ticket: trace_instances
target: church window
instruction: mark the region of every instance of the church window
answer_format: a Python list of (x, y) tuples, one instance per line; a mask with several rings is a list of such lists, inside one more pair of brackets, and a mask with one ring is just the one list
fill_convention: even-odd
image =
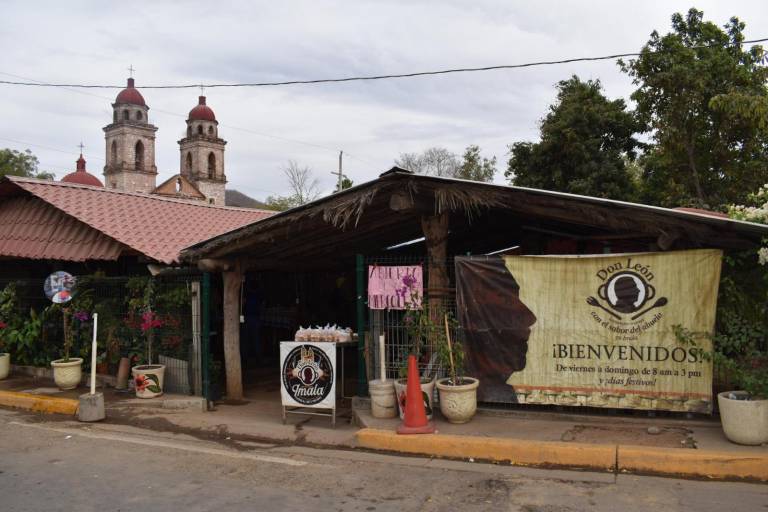
[(130, 115), (128, 110), (124, 110), (123, 113), (123, 119), (125, 120), (129, 120), (130, 116)]
[(188, 126), (187, 131), (187, 136), (191, 136), (192, 134), (192, 127), (190, 126)]
[(115, 124), (118, 120), (118, 114), (116, 110), (114, 111), (113, 112), (113, 122), (115, 122)]
[(138, 141), (135, 147), (135, 166), (136, 170), (144, 168), (144, 146), (142, 142)]
[(116, 141), (113, 140), (112, 144), (111, 145), (111, 161), (113, 165), (117, 165), (117, 159), (118, 161), (117, 152), (117, 146)]
[(208, 200), (209, 204), (213, 204), (215, 203), (215, 199), (213, 198), (208, 198)]
[(191, 153), (187, 153), (186, 158), (186, 168), (189, 174), (191, 174), (193, 169), (193, 160), (192, 155)]
[(214, 131), (212, 126), (209, 126), (208, 129), (208, 134), (209, 136), (213, 136)]
[(175, 184), (175, 191), (176, 193), (180, 193), (182, 190), (182, 182), (180, 177), (178, 177)]
[(135, 115), (137, 121), (138, 120), (142, 120), (142, 113), (141, 111), (137, 111)]
[(208, 174), (209, 178), (213, 178), (215, 175), (216, 166), (216, 162), (215, 155), (211, 152), (208, 156)]
[(203, 129), (202, 125), (198, 125), (197, 129), (197, 133), (200, 135), (204, 134), (203, 133)]

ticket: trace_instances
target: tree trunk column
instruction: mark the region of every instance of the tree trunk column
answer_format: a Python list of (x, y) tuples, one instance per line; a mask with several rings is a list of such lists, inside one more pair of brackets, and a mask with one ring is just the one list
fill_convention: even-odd
[(243, 392), (240, 347), (240, 324), (239, 320), (240, 312), (240, 289), (243, 275), (238, 266), (235, 271), (223, 272), (223, 313), (224, 333), (223, 338), (226, 378), (226, 384), (227, 398), (233, 400), (239, 400), (243, 399)]
[(427, 250), (428, 272), (428, 293), (431, 289), (430, 299), (441, 302), (441, 298), (447, 295), (447, 289), (450, 284), (447, 269), (447, 248), (449, 217), (448, 212), (444, 212), (438, 215), (429, 217), (423, 216), (421, 222)]

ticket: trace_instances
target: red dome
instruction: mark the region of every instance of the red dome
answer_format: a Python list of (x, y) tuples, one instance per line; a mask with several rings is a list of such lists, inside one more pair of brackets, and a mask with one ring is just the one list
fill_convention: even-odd
[(146, 106), (145, 100), (139, 91), (134, 86), (134, 78), (128, 78), (127, 83), (127, 88), (123, 89), (116, 97), (115, 103), (120, 104), (131, 104), (135, 105)]
[(86, 171), (85, 166), (86, 161), (81, 154), (79, 159), (77, 161), (77, 170), (69, 174), (62, 178), (62, 182), (72, 183), (91, 186), (100, 187), (104, 186), (98, 178)]
[(215, 114), (212, 109), (206, 105), (206, 96), (199, 96), (199, 104), (192, 109), (189, 113), (188, 120), (200, 120), (216, 122)]

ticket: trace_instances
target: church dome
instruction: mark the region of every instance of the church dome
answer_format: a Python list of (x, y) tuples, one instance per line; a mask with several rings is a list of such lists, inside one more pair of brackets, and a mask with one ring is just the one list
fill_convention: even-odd
[(118, 94), (114, 103), (121, 104), (130, 104), (142, 106), (146, 106), (145, 100), (139, 91), (134, 86), (134, 78), (128, 78), (127, 83), (127, 87)]
[(86, 171), (86, 162), (81, 153), (77, 163), (77, 170), (65, 176), (60, 180), (63, 182), (72, 183), (91, 186), (100, 187), (104, 186), (100, 180), (95, 176)]
[(206, 105), (206, 96), (199, 96), (199, 104), (192, 109), (189, 113), (188, 120), (197, 120), (210, 121), (215, 122), (216, 120), (215, 115), (212, 109)]

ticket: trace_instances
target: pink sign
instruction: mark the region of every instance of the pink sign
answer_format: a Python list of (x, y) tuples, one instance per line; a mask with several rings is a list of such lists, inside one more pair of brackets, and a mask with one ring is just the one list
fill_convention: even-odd
[(423, 274), (421, 266), (382, 266), (370, 265), (368, 272), (368, 308), (377, 310), (390, 309), (420, 309), (423, 292)]

